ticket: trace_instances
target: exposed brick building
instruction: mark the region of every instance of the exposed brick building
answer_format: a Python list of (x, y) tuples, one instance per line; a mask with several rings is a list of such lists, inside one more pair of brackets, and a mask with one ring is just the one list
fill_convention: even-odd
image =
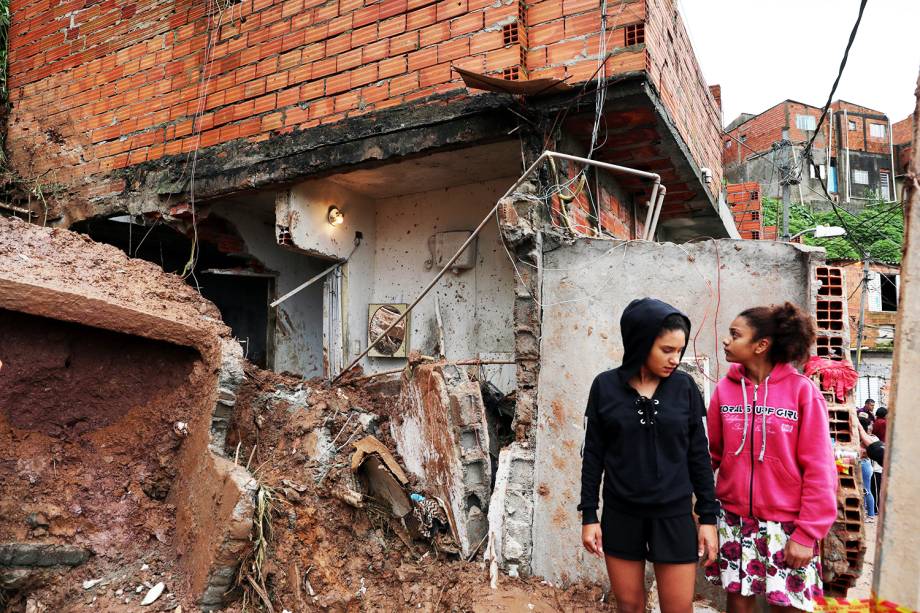
[(726, 178), (732, 182), (757, 181), (762, 183), (765, 196), (777, 198), (782, 195), (781, 174), (777, 166), (782, 164), (782, 152), (774, 150), (774, 144), (784, 139), (792, 142), (793, 166), (801, 169), (800, 184), (792, 186), (792, 200), (817, 203), (827, 200), (822, 184), (837, 201), (850, 203), (856, 206), (876, 198), (894, 200), (892, 127), (885, 113), (843, 101), (834, 102), (814, 141), (810, 163), (802, 160), (804, 145), (814, 134), (822, 108), (791, 100), (786, 100), (757, 115), (743, 114), (729, 125), (723, 137), (723, 162)]
[(727, 201), (737, 228), (742, 239), (755, 240), (765, 239), (761, 205), (761, 187), (759, 183), (751, 182), (740, 184), (728, 184), (726, 189), (727, 195)]
[[(729, 214), (717, 204), (721, 177), (720, 110), (704, 81), (674, 0), (611, 0), (603, 21), (598, 0), (294, 0), (102, 2), (28, 0), (13, 5), (9, 35), (10, 163), (24, 185), (43, 195), (17, 204), (30, 207), (33, 219), (74, 227), (195, 279), (261, 363), (305, 374), (334, 373), (365, 344), (369, 303), (408, 303), (458, 232), (468, 232), (544, 148), (585, 156), (598, 124), (596, 159), (658, 174), (667, 190), (657, 235), (669, 240), (728, 235)], [(650, 181), (563, 164), (542, 168), (536, 182), (536, 205), (551, 230), (579, 236), (641, 238), (647, 217)], [(494, 224), (479, 237), (476, 283), (454, 283), (440, 303), (447, 337), (461, 344), (447, 354), (511, 353), (514, 273)], [(339, 260), (349, 262), (318, 284), (268, 313), (264, 304)], [(429, 355), (436, 340), (427, 305), (415, 312), (409, 345)], [(462, 317), (481, 295), (489, 294), (477, 312), (487, 325), (468, 326)], [(605, 102), (595, 118), (596, 76), (603, 65)], [(343, 214), (335, 227), (326, 222), (331, 206)], [(457, 69), (469, 71), (478, 85), (468, 88)], [(367, 358), (365, 368), (387, 367), (391, 362)]]

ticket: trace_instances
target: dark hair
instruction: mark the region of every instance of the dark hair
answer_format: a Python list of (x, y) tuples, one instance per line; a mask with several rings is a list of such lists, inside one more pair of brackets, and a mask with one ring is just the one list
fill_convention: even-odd
[(755, 340), (766, 338), (773, 340), (769, 351), (769, 360), (774, 363), (790, 363), (799, 364), (805, 361), (810, 353), (811, 347), (816, 338), (816, 327), (812, 317), (793, 303), (787, 302), (781, 305), (760, 306), (747, 309), (740, 314), (755, 331)]
[(875, 400), (871, 398), (867, 398), (864, 402), (864, 405), (870, 403), (870, 402), (874, 404), (877, 402)]
[(876, 418), (884, 418), (887, 416), (888, 410), (886, 407), (880, 407), (876, 412)]
[(689, 340), (689, 326), (685, 317), (678, 313), (672, 313), (665, 318), (662, 323), (659, 332), (659, 336), (665, 332), (679, 330), (684, 332), (685, 336), (685, 341)]
[(861, 416), (858, 419), (863, 428), (863, 429), (867, 430), (869, 429), (871, 424), (870, 420), (867, 417)]

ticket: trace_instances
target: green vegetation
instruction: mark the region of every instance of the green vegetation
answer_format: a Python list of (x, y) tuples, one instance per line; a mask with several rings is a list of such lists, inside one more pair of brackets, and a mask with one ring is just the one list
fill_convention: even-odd
[[(807, 234), (802, 237), (805, 244), (825, 247), (828, 260), (839, 259), (861, 260), (863, 252), (867, 252), (874, 261), (900, 264), (904, 237), (903, 206), (899, 203), (877, 202), (869, 204), (856, 215), (839, 208), (840, 218), (835, 210), (817, 211), (796, 203), (790, 208), (790, 235), (819, 225), (844, 226), (848, 231), (846, 236), (822, 239), (816, 239)], [(762, 218), (765, 226), (776, 225), (780, 233), (782, 225), (782, 206), (778, 199), (764, 198), (762, 202)]]

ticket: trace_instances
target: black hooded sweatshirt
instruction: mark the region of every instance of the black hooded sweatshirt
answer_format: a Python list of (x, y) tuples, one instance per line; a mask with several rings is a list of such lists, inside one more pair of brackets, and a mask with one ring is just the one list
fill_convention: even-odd
[(661, 380), (652, 399), (643, 398), (628, 383), (644, 364), (665, 319), (671, 314), (680, 314), (690, 326), (689, 319), (677, 309), (656, 299), (646, 298), (632, 301), (623, 312), (620, 323), (624, 347), (624, 358), (621, 367), (598, 374), (591, 387), (586, 410), (586, 429), (583, 453), (581, 501), (578, 508), (583, 513), (583, 524), (597, 523), (598, 495), (603, 474), (603, 505), (631, 515), (651, 517), (672, 517), (691, 512), (691, 494), (697, 495), (695, 510), (702, 524), (715, 524), (719, 507), (716, 500), (708, 444), (704, 429), (705, 409), (700, 391), (691, 377), (680, 370)]

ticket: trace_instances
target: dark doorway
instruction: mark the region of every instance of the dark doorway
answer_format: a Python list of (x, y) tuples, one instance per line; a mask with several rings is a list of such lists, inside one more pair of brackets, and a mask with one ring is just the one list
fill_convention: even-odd
[(198, 238), (197, 257), (192, 271), (185, 270), (191, 257), (192, 241), (187, 235), (159, 220), (150, 221), (125, 216), (112, 219), (91, 219), (76, 224), (70, 229), (88, 234), (94, 240), (116, 246), (131, 256), (153, 262), (168, 272), (184, 275), (186, 282), (199, 289), (202, 295), (217, 306), (224, 320), (243, 347), (248, 359), (262, 368), (271, 368), (274, 323), (268, 306), (274, 291), (274, 275), (263, 267), (261, 263), (246, 252), (243, 241), (231, 224), (217, 217), (209, 217), (199, 221), (197, 230)]

